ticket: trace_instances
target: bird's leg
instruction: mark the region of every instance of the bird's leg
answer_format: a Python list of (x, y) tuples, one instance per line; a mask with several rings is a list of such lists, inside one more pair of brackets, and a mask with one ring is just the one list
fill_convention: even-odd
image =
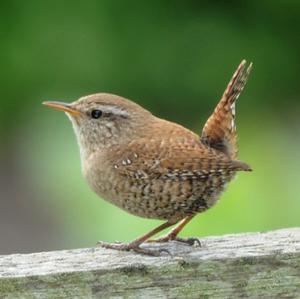
[(100, 241), (96, 244), (104, 248), (115, 249), (117, 250), (128, 251), (132, 250), (139, 253), (155, 256), (157, 256), (163, 251), (169, 253), (168, 251), (164, 249), (156, 251), (148, 249), (141, 248), (140, 245), (148, 239), (165, 229), (173, 225), (175, 223), (169, 222), (165, 222), (159, 226), (142, 236), (129, 243), (108, 243)]
[(170, 232), (163, 236), (157, 239), (146, 240), (148, 241), (146, 242), (167, 242), (173, 240), (185, 243), (189, 245), (193, 245), (197, 243), (200, 247), (201, 245), (199, 239), (195, 238), (183, 238), (177, 237), (177, 236), (182, 229), (183, 229), (185, 225), (191, 221), (194, 216), (195, 215), (190, 215), (192, 216), (188, 216), (179, 222)]

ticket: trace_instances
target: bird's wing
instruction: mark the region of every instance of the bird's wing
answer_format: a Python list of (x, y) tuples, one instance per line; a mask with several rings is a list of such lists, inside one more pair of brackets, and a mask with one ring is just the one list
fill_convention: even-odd
[(223, 173), (232, 172), (242, 170), (250, 170), (250, 167), (244, 163), (239, 161), (233, 161), (227, 156), (211, 148), (205, 146), (195, 140), (167, 140), (156, 138), (158, 139), (143, 139), (135, 140), (112, 154), (115, 171), (121, 175), (132, 177), (139, 179), (152, 177), (166, 177), (176, 179), (184, 178), (189, 179), (205, 178), (209, 176), (219, 175)]

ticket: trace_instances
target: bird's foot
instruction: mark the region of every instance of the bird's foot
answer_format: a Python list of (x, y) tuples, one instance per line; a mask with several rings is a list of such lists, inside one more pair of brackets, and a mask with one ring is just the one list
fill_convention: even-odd
[(191, 246), (196, 245), (197, 245), (200, 247), (201, 247), (201, 243), (199, 239), (197, 238), (192, 237), (188, 238), (183, 238), (175, 236), (171, 234), (168, 234), (164, 236), (156, 239), (152, 239), (145, 241), (148, 242), (156, 242), (160, 243), (164, 242), (175, 241), (183, 243)]
[(133, 251), (137, 253), (152, 256), (159, 256), (164, 252), (168, 254), (170, 254), (170, 252), (166, 249), (161, 249), (155, 250), (143, 248), (140, 247), (140, 244), (134, 243), (136, 242), (126, 243), (119, 243), (121, 242), (114, 243), (110, 243), (99, 241), (96, 245), (103, 248), (112, 249), (123, 251)]

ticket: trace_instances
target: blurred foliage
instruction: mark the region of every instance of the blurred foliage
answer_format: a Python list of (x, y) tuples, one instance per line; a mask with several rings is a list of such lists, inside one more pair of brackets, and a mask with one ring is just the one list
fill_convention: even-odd
[(80, 174), (79, 154), (69, 121), (62, 114), (45, 109), (40, 103), (46, 99), (60, 99), (71, 101), (83, 95), (102, 91), (118, 94), (134, 100), (161, 117), (178, 122), (198, 132), (213, 109), (238, 63), (244, 58), (254, 62), (253, 72), (238, 104), (238, 122), (240, 157), (254, 168), (254, 173), (241, 173), (232, 183), (216, 207), (197, 217), (182, 234), (197, 236), (276, 228), (300, 225), (300, 187), (299, 183), (300, 87), (299, 83), (300, 71), (299, 55), (300, 51), (299, 28), (300, 5), (299, 1), (169, 1), (61, 1), (13, 0), (0, 3), (1, 53), (0, 146), (0, 239), (0, 252), (24, 251), (93, 245), (98, 240), (129, 240), (155, 226), (158, 222), (131, 216), (100, 199), (90, 191)]

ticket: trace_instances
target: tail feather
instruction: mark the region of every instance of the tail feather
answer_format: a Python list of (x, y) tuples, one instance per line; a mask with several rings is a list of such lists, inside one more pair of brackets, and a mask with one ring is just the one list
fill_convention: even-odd
[(235, 103), (244, 87), (246, 83), (252, 67), (252, 63), (251, 62), (247, 68), (247, 62), (243, 60), (234, 74), (213, 113), (207, 121), (203, 129), (201, 138), (202, 142), (213, 148), (223, 152), (233, 159), (236, 159), (238, 150), (237, 147), (237, 138), (235, 120)]

